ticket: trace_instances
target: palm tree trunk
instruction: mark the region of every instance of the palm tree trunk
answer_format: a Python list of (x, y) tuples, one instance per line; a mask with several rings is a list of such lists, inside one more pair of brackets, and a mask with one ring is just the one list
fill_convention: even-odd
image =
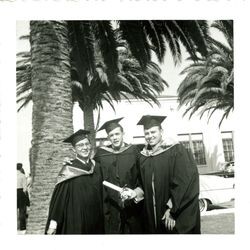
[(94, 109), (92, 104), (88, 104), (90, 105), (84, 105), (83, 109), (84, 129), (89, 130), (90, 132), (90, 139), (91, 143), (95, 149), (96, 144), (95, 133), (96, 135), (95, 131), (94, 114)]
[(72, 111), (72, 96), (70, 76), (70, 56), (67, 21), (31, 21), (30, 27), (31, 29), (30, 40), (31, 44), (32, 88), (33, 110), (32, 115), (32, 167), (34, 176), (31, 195), (31, 204), (27, 228), (27, 234), (43, 234), (45, 228), (50, 200), (56, 180), (56, 176), (61, 168), (64, 157), (70, 156), (69, 146), (64, 145), (62, 140), (68, 136), (73, 132)]

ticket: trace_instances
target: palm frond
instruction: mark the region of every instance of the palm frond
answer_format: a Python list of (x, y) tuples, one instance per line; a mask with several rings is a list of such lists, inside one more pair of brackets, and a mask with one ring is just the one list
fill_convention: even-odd
[(206, 41), (208, 34), (208, 30), (207, 23), (206, 21), (187, 20), (183, 21), (178, 21), (178, 24), (181, 28), (184, 34), (185, 34), (189, 41), (188, 45), (187, 43), (183, 38), (182, 41), (183, 45), (184, 45), (191, 56), (192, 60), (196, 61), (197, 59), (197, 52), (199, 52), (202, 56), (206, 56), (207, 54), (207, 41)]
[(180, 100), (179, 101), (181, 105), (187, 98), (193, 98), (197, 91), (198, 91), (196, 87), (197, 85), (198, 84), (194, 81), (193, 81), (188, 85), (187, 85), (182, 89), (180, 89), (178, 88), (177, 92)]
[(114, 112), (115, 112), (115, 108), (112, 101), (112, 98), (109, 97), (104, 94), (102, 97), (104, 101), (105, 101), (110, 105)]
[(230, 47), (230, 44), (228, 45), (225, 44), (220, 41), (217, 40), (211, 37), (209, 37), (208, 40), (211, 44), (212, 45), (210, 46), (217, 47), (218, 50), (228, 54), (232, 53), (232, 47)]
[(190, 87), (195, 88), (196, 88), (198, 84), (204, 76), (205, 75), (194, 72), (194, 74), (192, 73), (188, 74), (184, 79), (179, 86), (177, 90), (178, 96), (181, 97), (185, 92), (189, 91)]
[(207, 72), (205, 71), (207, 71), (205, 67), (204, 62), (199, 62), (201, 63), (195, 62), (197, 63), (193, 63), (188, 66), (181, 71), (180, 74), (182, 75), (186, 74), (190, 72), (192, 72), (192, 74), (199, 73), (203, 71)]
[(224, 34), (225, 37), (231, 48), (233, 48), (233, 20), (217, 20), (212, 23), (211, 27), (213, 27), (217, 29)]
[[(189, 31), (194, 32), (196, 33), (193, 33), (192, 38), (196, 46), (199, 53), (204, 56), (207, 56), (207, 46), (208, 48), (207, 41), (209, 30), (207, 21), (203, 20), (199, 20), (195, 21), (188, 21), (187, 27), (188, 25), (190, 28), (190, 24), (192, 25), (193, 22), (194, 26), (192, 30)], [(196, 29), (195, 27), (196, 25)], [(196, 32), (197, 30), (197, 34)]]
[(118, 82), (117, 82), (116, 86), (118, 87), (119, 85), (122, 86), (130, 91), (133, 91), (134, 90), (133, 85), (131, 82), (133, 81), (131, 80), (135, 80), (135, 77), (132, 75), (128, 75), (128, 74), (124, 76), (122, 74), (118, 74), (117, 77)]
[(182, 96), (179, 101), (179, 105), (182, 106), (188, 104), (186, 103), (191, 103), (197, 92), (197, 90), (195, 89), (191, 90), (190, 91), (185, 93), (186, 94)]
[(26, 40), (30, 39), (30, 35), (23, 35), (18, 38), (21, 40)]
[(72, 54), (72, 63), (75, 68), (76, 68), (78, 76), (79, 81), (82, 82), (86, 81), (86, 76), (89, 72), (93, 75), (95, 71), (95, 50), (94, 39), (91, 25), (92, 25), (90, 21), (68, 21), (69, 26), (72, 49), (71, 56)]
[(175, 65), (181, 62), (181, 56), (180, 47), (178, 41), (178, 40), (175, 33), (174, 34), (170, 28), (169, 29), (169, 24), (167, 22), (163, 22), (162, 27), (164, 36), (169, 46), (168, 46), (170, 50), (174, 60)]
[(218, 102), (217, 100), (210, 100), (204, 104), (202, 108), (202, 110), (200, 114), (200, 120), (206, 112), (211, 110), (212, 109), (213, 109), (217, 106)]
[(194, 61), (198, 60), (197, 59), (196, 50), (193, 40), (188, 36), (189, 34), (190, 33), (186, 33), (186, 21), (173, 21), (173, 25), (174, 24), (179, 35), (180, 40), (181, 42), (184, 46), (190, 55), (190, 58)]
[(27, 94), (21, 97), (20, 96), (17, 100), (17, 103), (23, 102), (22, 103), (18, 108), (18, 112), (23, 108), (25, 107), (31, 102), (32, 98), (32, 94), (31, 92)]
[(22, 51), (24, 52), (20, 52), (16, 54), (16, 57), (19, 58), (19, 57), (24, 58), (30, 58), (31, 56), (31, 55), (30, 51)]
[(219, 124), (219, 128), (220, 127), (224, 119), (227, 118), (232, 108), (233, 107), (229, 107), (223, 115)]
[(140, 64), (143, 68), (145, 68), (147, 64), (151, 59), (151, 53), (150, 48), (145, 31), (144, 30), (141, 21), (120, 21), (120, 29), (122, 34), (122, 38), (127, 41), (129, 47), (132, 54)]
[(165, 43), (164, 38), (161, 31), (161, 25), (159, 25), (159, 23), (155, 21), (148, 20), (146, 21), (142, 21), (142, 24), (151, 43), (153, 47), (154, 52), (155, 52), (158, 59), (160, 63), (162, 63), (166, 52), (166, 47)]
[(104, 21), (100, 22), (95, 22), (95, 30), (94, 28), (95, 33), (95, 37), (99, 46), (99, 49), (102, 55), (105, 66), (106, 64), (107, 70), (107, 74), (110, 81), (111, 82), (113, 81), (115, 76), (118, 72), (118, 56), (117, 47), (118, 45), (116, 41), (114, 31), (112, 27), (112, 25), (110, 21)]

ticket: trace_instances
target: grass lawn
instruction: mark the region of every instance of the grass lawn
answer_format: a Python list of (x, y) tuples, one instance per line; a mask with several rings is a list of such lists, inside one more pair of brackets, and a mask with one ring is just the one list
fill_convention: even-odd
[(201, 233), (204, 234), (234, 234), (235, 229), (234, 228), (235, 223), (234, 222), (234, 213), (226, 213), (224, 214), (212, 215), (206, 216), (202, 216), (201, 219)]

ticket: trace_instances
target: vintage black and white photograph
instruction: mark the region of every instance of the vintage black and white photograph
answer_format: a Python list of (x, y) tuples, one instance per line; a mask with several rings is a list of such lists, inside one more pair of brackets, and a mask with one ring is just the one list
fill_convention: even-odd
[(248, 100), (249, 96), (248, 76), (249, 44), (249, 2), (242, 0), (170, 0), (14, 0), (0, 2), (0, 68), (1, 72), (0, 87), (0, 221), (1, 249), (75, 249), (82, 248), (112, 250), (171, 248), (178, 249), (236, 249), (247, 242), (250, 221), (249, 170), (248, 148), (249, 136)]
[(16, 59), (17, 137), (17, 234), (152, 234), (235, 234), (235, 179), (234, 146), (234, 20), (64, 20), (56, 21), (16, 20), (17, 50)]

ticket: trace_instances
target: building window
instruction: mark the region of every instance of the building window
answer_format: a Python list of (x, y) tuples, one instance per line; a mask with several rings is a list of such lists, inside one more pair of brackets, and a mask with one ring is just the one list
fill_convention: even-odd
[(200, 165), (204, 165), (206, 164), (205, 155), (204, 145), (202, 140), (195, 140), (191, 142), (193, 143), (194, 157), (195, 159), (197, 164)]
[(181, 142), (185, 148), (189, 151), (191, 151), (191, 149), (189, 141), (181, 141)]
[(108, 139), (106, 138), (96, 138), (96, 147), (100, 147), (110, 145), (110, 143)]
[(225, 160), (227, 162), (234, 161), (234, 153), (233, 138), (233, 134), (230, 130), (230, 132), (222, 132), (222, 138), (223, 148)]
[(189, 152), (193, 152), (192, 153), (197, 164), (198, 165), (206, 165), (205, 150), (204, 144), (203, 141), (203, 135), (200, 133), (194, 133), (192, 134), (179, 134), (178, 136), (180, 141)]

